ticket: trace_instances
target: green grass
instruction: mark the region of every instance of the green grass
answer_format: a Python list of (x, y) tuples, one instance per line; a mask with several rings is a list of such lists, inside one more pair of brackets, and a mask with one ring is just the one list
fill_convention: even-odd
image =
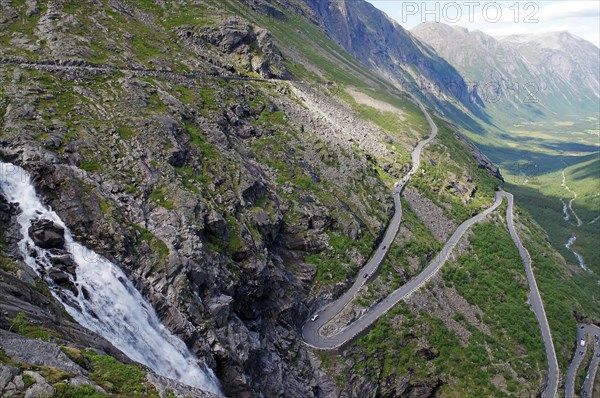
[[(511, 184), (506, 188), (515, 195), (515, 200), (533, 216), (545, 230), (553, 247), (565, 258), (568, 263), (578, 268), (578, 262), (573, 253), (564, 246), (572, 233), (578, 238), (572, 248), (583, 256), (586, 266), (597, 274), (600, 273), (600, 254), (597, 249), (597, 243), (600, 239), (600, 223), (593, 224), (585, 223), (579, 228), (572, 222), (573, 218), (572, 213), (570, 222), (563, 221), (562, 205), (558, 197), (545, 194), (533, 188), (525, 186)], [(581, 210), (577, 206), (576, 200), (573, 207), (576, 211)]]
[(454, 287), (470, 304), (476, 305), (483, 310), (490, 326), (498, 328), (500, 336), (525, 349), (527, 353), (522, 357), (525, 361), (539, 364), (546, 360), (540, 333), (534, 315), (527, 306), (528, 288), (522, 285), (525, 278), (524, 266), (513, 242), (505, 229), (493, 223), (473, 225), (473, 234), (470, 240), (476, 256), (469, 254), (459, 257), (457, 263), (443, 269), (443, 278), (449, 285)]
[(214, 93), (214, 88), (208, 87), (200, 87), (199, 92), (200, 96), (202, 100), (202, 107), (201, 111), (204, 117), (208, 117), (209, 111), (213, 111), (217, 108), (217, 104)]
[(107, 394), (103, 394), (97, 391), (93, 386), (87, 385), (82, 385), (78, 387), (73, 387), (72, 385), (64, 383), (54, 383), (55, 393), (54, 397), (59, 398), (105, 398)]
[(133, 50), (137, 58), (143, 61), (146, 61), (159, 56), (163, 53), (161, 50), (157, 48), (157, 44), (150, 39), (146, 36), (143, 37), (139, 36), (135, 36), (131, 42)]
[(600, 221), (590, 225), (591, 221), (600, 215), (600, 159), (595, 156), (565, 168), (566, 183), (578, 196), (571, 206), (583, 222), (582, 226), (577, 226), (573, 214), (569, 211), (570, 220), (564, 221), (561, 199), (566, 203), (575, 196), (561, 186), (562, 176), (560, 171), (538, 175), (526, 184), (521, 180), (512, 180), (507, 189), (514, 193), (516, 201), (527, 210), (542, 227), (547, 231), (550, 241), (555, 249), (571, 264), (578, 266), (578, 262), (570, 250), (564, 247), (572, 233), (578, 238), (572, 248), (583, 256), (587, 267), (596, 273), (600, 274), (600, 253), (597, 249), (597, 243), (600, 239)]
[(126, 365), (119, 362), (113, 357), (97, 354), (91, 351), (87, 351), (85, 355), (92, 363), (92, 371), (89, 377), (108, 392), (114, 394), (122, 394), (131, 397), (141, 397), (145, 395), (147, 387), (145, 384), (145, 378), (146, 372), (138, 366), (132, 365)]
[(10, 322), (9, 330), (20, 335), (33, 339), (37, 339), (38, 338), (46, 341), (50, 340), (54, 338), (62, 338), (62, 336), (57, 332), (51, 329), (41, 326), (32, 324), (30, 320), (27, 319), (25, 313), (19, 312)]
[[(74, 361), (79, 362), (87, 361), (89, 372), (88, 377), (111, 395), (121, 397), (151, 397), (156, 398), (159, 396), (155, 388), (145, 380), (147, 372), (139, 365), (132, 365), (124, 364), (110, 356), (102, 355), (90, 350), (82, 351), (70, 347), (66, 352)], [(86, 386), (76, 388), (60, 382), (55, 384), (58, 397), (71, 398), (87, 397), (94, 398), (105, 395), (99, 395), (93, 388)]]
[(22, 377), (24, 385), (24, 390), (26, 390), (34, 384), (35, 384), (35, 379), (29, 375), (25, 374), (23, 374)]
[(215, 158), (215, 149), (213, 145), (207, 141), (205, 135), (194, 125), (190, 124), (186, 124), (185, 128), (191, 138), (191, 143), (198, 148), (201, 149), (202, 153), (205, 158)]
[[(444, 380), (440, 387), (439, 393), (443, 396), (477, 397), (487, 396), (508, 397), (512, 395), (497, 388), (490, 381), (493, 376), (504, 373), (506, 378), (510, 380), (514, 377), (504, 370), (499, 358), (495, 357), (497, 350), (486, 354), (486, 348), (493, 344), (498, 350), (498, 341), (475, 330), (468, 344), (463, 346), (457, 336), (446, 327), (442, 321), (429, 315), (424, 310), (417, 315), (407, 309), (404, 304), (392, 309), (385, 318), (379, 321), (376, 327), (354, 344), (362, 353), (351, 357), (356, 363), (349, 374), (359, 374), (374, 382), (382, 377), (390, 382), (380, 386), (380, 393), (384, 396), (393, 396), (395, 392), (393, 388), (394, 382), (405, 375), (410, 375), (410, 384), (415, 387), (425, 383), (436, 384), (436, 380)], [(398, 316), (403, 320), (400, 329), (391, 325), (390, 321)], [(424, 345), (428, 348), (431, 358), (422, 353), (420, 349)], [(525, 388), (517, 380), (513, 379), (519, 390)]]
[[(416, 216), (405, 199), (401, 197), (403, 219), (401, 228), (410, 231), (412, 236), (408, 239), (401, 241), (399, 234), (394, 242), (390, 247), (386, 258), (382, 264), (379, 279), (386, 288), (386, 292), (390, 292), (401, 286), (404, 282), (403, 278), (393, 267), (401, 267), (412, 277), (419, 273), (427, 264), (427, 260), (433, 258), (433, 255), (438, 252), (441, 246), (426, 227)], [(408, 261), (408, 256), (417, 259), (419, 265), (418, 269), (412, 270)]]
[[(371, 305), (378, 299), (386, 296), (406, 282), (402, 274), (395, 269), (402, 268), (411, 279), (425, 268), (429, 262), (442, 246), (418, 218), (404, 198), (401, 198), (402, 204), (403, 218), (401, 229), (410, 231), (411, 235), (409, 238), (403, 238), (399, 233), (388, 250), (386, 257), (382, 263), (379, 274), (367, 287), (367, 292), (357, 297), (357, 303), (366, 307)], [(414, 269), (408, 259), (414, 259), (417, 265)]]
[(355, 248), (361, 255), (366, 257), (370, 254), (373, 244), (373, 239), (370, 235), (366, 235), (355, 241), (345, 236), (334, 233), (329, 233), (329, 244), (330, 248), (322, 252), (306, 256), (305, 261), (310, 264), (315, 265), (317, 270), (316, 279), (316, 283), (329, 284), (334, 284), (340, 281), (344, 281), (356, 275), (358, 268), (363, 264), (358, 264), (350, 259), (349, 252)]
[(125, 125), (119, 125), (117, 128), (117, 132), (122, 140), (129, 140), (137, 136), (137, 132), (130, 127)]
[[(589, 339), (587, 343), (589, 345), (585, 353), (584, 357), (578, 370), (577, 371), (575, 379), (575, 391), (580, 391), (585, 381), (585, 378), (589, 371), (590, 364), (592, 359), (595, 354), (593, 343), (590, 344)], [(574, 355), (579, 356), (580, 349), (578, 344)], [(588, 391), (588, 396), (591, 395)]]
[(156, 189), (149, 195), (148, 199), (152, 201), (169, 210), (173, 210), (175, 208), (174, 204), (166, 199), (165, 198), (164, 192), (160, 189)]
[[(563, 221), (562, 205), (559, 199), (569, 200), (574, 196), (560, 185), (562, 179), (561, 171), (564, 167), (568, 186), (579, 194), (572, 207), (586, 224), (600, 214), (600, 168), (600, 159), (597, 133), (598, 129), (597, 113), (585, 118), (580, 115), (562, 113), (558, 115), (545, 114), (543, 120), (522, 120), (518, 118), (509, 120), (494, 120), (496, 127), (489, 127), (485, 133), (467, 133), (494, 162), (500, 166), (505, 179), (509, 182), (508, 189), (515, 194), (516, 199), (548, 233), (552, 245), (570, 264), (577, 265), (577, 259), (563, 246), (572, 232), (578, 237), (574, 249), (582, 254), (590, 269), (599, 275), (600, 271), (600, 255), (597, 249), (597, 243), (600, 239), (600, 224), (594, 224), (577, 227), (570, 221)], [(583, 113), (590, 111), (582, 108)]]
[(287, 118), (284, 112), (277, 110), (279, 111), (270, 112), (269, 110), (265, 109), (260, 115), (258, 119), (256, 120), (256, 124), (264, 124), (268, 126), (285, 125), (287, 124)]
[(521, 210), (517, 220), (527, 229), (519, 233), (525, 246), (530, 253), (539, 290), (545, 306), (545, 310), (552, 333), (554, 343), (561, 368), (566, 368), (569, 361), (571, 348), (576, 336), (576, 320), (574, 314), (594, 319), (600, 319), (600, 296), (598, 292), (597, 278), (591, 278), (585, 275), (572, 275), (563, 267), (563, 259), (555, 253), (544, 232), (527, 213)]
[[(412, 184), (427, 197), (441, 207), (445, 208), (444, 204), (451, 204), (450, 210), (446, 210), (447, 216), (460, 223), (478, 213), (491, 205), (495, 196), (495, 190), (501, 182), (491, 175), (489, 171), (478, 166), (470, 153), (456, 137), (452, 127), (442, 120), (434, 118), (439, 128), (438, 137), (424, 149), (419, 170), (411, 180)], [(462, 196), (447, 190), (451, 181), (462, 182), (470, 182), (470, 185), (477, 187), (474, 195), (466, 204)]]
[[(88, 371), (86, 376), (112, 396), (118, 397), (145, 398), (158, 398), (159, 394), (155, 387), (146, 381), (147, 370), (136, 364), (125, 364), (110, 356), (104, 355), (91, 350), (83, 350), (73, 347), (61, 346), (61, 350), (72, 360)], [(31, 370), (39, 373), (56, 389), (54, 397), (61, 398), (95, 398), (106, 397), (105, 393), (101, 395), (93, 386), (85, 385), (74, 387), (67, 382), (76, 375), (51, 367), (30, 365), (26, 363), (19, 363), (12, 360), (0, 349), (0, 362), (26, 370)], [(32, 385), (34, 381), (30, 376), (23, 375), (23, 381), (26, 387)], [(174, 394), (168, 390), (167, 397), (174, 398)]]
[[(388, 111), (382, 111), (367, 105), (357, 103), (352, 96), (344, 92), (338, 92), (338, 95), (347, 102), (351, 104), (359, 117), (365, 120), (371, 121), (384, 131), (391, 134), (396, 134), (407, 129), (407, 124), (402, 121), (398, 114)], [(400, 105), (399, 110), (405, 107), (405, 103)]]
[(241, 236), (242, 225), (231, 215), (227, 215), (226, 218), (227, 225), (227, 229), (229, 233), (229, 240), (227, 245), (227, 249), (230, 254), (234, 254), (240, 251), (246, 247), (246, 246)]
[(3, 253), (1, 254), (0, 255), (0, 270), (4, 271), (8, 273), (13, 274), (18, 270), (18, 268), (17, 264), (13, 260), (9, 258), (4, 255), (4, 250), (6, 249), (1, 249)]
[[(512, 240), (503, 226), (489, 222), (474, 226), (471, 238), (472, 252), (461, 256), (458, 261), (445, 265), (442, 272), (444, 282), (452, 286), (471, 303), (480, 307), (485, 312), (484, 321), (491, 329), (491, 335), (484, 334), (466, 322), (464, 314), (458, 312), (452, 317), (471, 332), (471, 339), (465, 344), (438, 318), (434, 317), (425, 309), (410, 311), (405, 304), (400, 304), (378, 321), (373, 329), (356, 341), (349, 352), (353, 362), (330, 360), (327, 367), (337, 366), (341, 363), (355, 363), (341, 374), (361, 375), (378, 384), (381, 377), (389, 382), (379, 385), (381, 395), (393, 395), (393, 390), (387, 390), (403, 375), (410, 374), (410, 384), (433, 383), (438, 379), (444, 380), (438, 392), (444, 396), (478, 397), (485, 396), (504, 397), (525, 395), (541, 381), (540, 374), (545, 368), (545, 354), (536, 319), (526, 304), (528, 289), (517, 281), (525, 278), (524, 269)], [(491, 379), (499, 374), (504, 377), (508, 391), (503, 391), (491, 383)], [(419, 349), (424, 346), (429, 348), (431, 357), (423, 355)], [(518, 373), (514, 376), (507, 368), (508, 363)], [(400, 327), (393, 326), (395, 319), (402, 319)], [(534, 384), (524, 385), (521, 379), (529, 380)], [(342, 385), (350, 379), (337, 381)]]
[(137, 231), (139, 235), (138, 242), (143, 242), (147, 244), (149, 248), (155, 255), (155, 256), (152, 260), (154, 264), (151, 269), (151, 273), (152, 273), (160, 269), (164, 269), (168, 260), (169, 253), (169, 249), (167, 245), (161, 240), (148, 230), (138, 225), (134, 224), (133, 227)]
[(98, 171), (102, 168), (101, 167), (99, 163), (95, 161), (88, 161), (86, 162), (82, 162), (79, 166), (79, 168), (88, 172), (93, 172)]
[(181, 178), (182, 182), (186, 189), (194, 193), (199, 194), (201, 193), (201, 189), (197, 185), (203, 186), (209, 183), (211, 179), (204, 173), (196, 170), (190, 166), (183, 166), (175, 169)]

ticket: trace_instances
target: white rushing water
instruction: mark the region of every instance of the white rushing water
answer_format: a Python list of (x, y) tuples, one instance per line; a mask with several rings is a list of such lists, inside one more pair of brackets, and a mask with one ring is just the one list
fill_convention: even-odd
[(564, 199), (560, 199), (560, 201), (562, 204), (563, 208), (562, 208), (564, 216), (563, 215), (563, 219), (564, 221), (568, 221), (570, 218), (568, 213), (568, 209), (567, 204), (562, 200)]
[(168, 331), (161, 323), (154, 310), (145, 300), (118, 266), (79, 243), (75, 242), (69, 230), (55, 212), (41, 203), (31, 182), (29, 174), (23, 169), (12, 164), (0, 162), (0, 187), (8, 201), (18, 203), (21, 213), (17, 216), (23, 238), (19, 244), (26, 263), (40, 275), (52, 265), (49, 258), (56, 253), (35, 246), (27, 231), (33, 221), (43, 219), (51, 220), (65, 229), (65, 250), (71, 254), (76, 264), (76, 275), (73, 282), (77, 290), (77, 295), (67, 289), (62, 289), (48, 281), (55, 297), (63, 304), (68, 312), (78, 323), (102, 336), (133, 360), (146, 365), (158, 374), (213, 393), (221, 394), (218, 380), (210, 368), (200, 365), (181, 340)]
[(588, 270), (585, 264), (583, 256), (578, 253), (572, 249), (572, 247), (576, 240), (576, 236), (572, 235), (564, 246), (568, 249), (574, 254), (578, 261), (581, 268), (586, 271)]

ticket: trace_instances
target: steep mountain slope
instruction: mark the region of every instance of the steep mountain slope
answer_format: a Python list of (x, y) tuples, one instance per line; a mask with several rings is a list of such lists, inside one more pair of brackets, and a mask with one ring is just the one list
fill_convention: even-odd
[[(159, 314), (163, 322), (214, 370), (222, 381), (225, 393), (233, 396), (307, 396), (319, 382), (319, 373), (296, 334), (308, 313), (311, 288), (327, 297), (342, 290), (386, 223), (392, 203), (384, 175), (398, 176), (408, 167), (407, 150), (423, 133), (424, 118), (413, 103), (387, 95), (383, 99), (396, 102), (397, 112), (387, 118), (395, 128), (385, 132), (370, 120), (361, 120), (359, 112), (378, 117), (371, 107), (329, 98), (314, 79), (311, 86), (277, 81), (232, 80), (227, 77), (285, 77), (285, 66), (267, 31), (234, 17), (239, 8), (223, 9), (216, 4), (198, 8), (190, 3), (161, 5), (135, 2), (79, 3), (2, 3), (2, 157), (25, 167), (32, 175), (43, 200), (54, 208), (81, 242), (122, 266)], [(342, 80), (362, 91), (385, 86), (374, 77), (363, 83), (369, 71), (345, 54), (352, 70), (340, 76), (338, 68), (326, 68), (335, 85)], [(3, 310), (4, 324), (9, 328), (18, 317), (34, 322), (37, 307), (9, 306)], [(20, 235), (9, 222), (5, 229), (7, 246), (14, 257), (21, 258), (15, 247)], [(297, 27), (325, 42), (327, 38), (308, 22), (299, 20)], [(24, 266), (12, 265), (5, 270), (16, 273)], [(290, 27), (285, 19), (266, 22)], [(21, 289), (5, 293), (26, 298)], [(59, 338), (70, 339), (58, 330)]]
[(526, 35), (513, 35), (502, 38), (501, 42), (517, 49), (529, 63), (542, 72), (548, 78), (546, 82), (548, 87), (542, 88), (555, 91), (562, 90), (568, 90), (564, 94), (568, 102), (578, 98), (581, 105), (588, 101), (593, 102), (598, 100), (600, 81), (599, 77), (600, 62), (598, 58), (599, 51), (598, 47), (583, 39), (573, 35), (566, 31)]
[(516, 49), (504, 45), (492, 37), (478, 31), (469, 32), (467, 29), (439, 23), (422, 23), (410, 31), (421, 40), (431, 46), (441, 56), (455, 66), (466, 79), (476, 85), (486, 107), (494, 109), (494, 115), (519, 115), (523, 117), (529, 117), (533, 114), (542, 112), (539, 108), (537, 98), (529, 95), (524, 91), (528, 85), (532, 93), (539, 94), (535, 87), (539, 86), (542, 76), (530, 68), (527, 62)]
[[(512, 174), (508, 180), (512, 183), (518, 200), (525, 202), (538, 221), (550, 234), (551, 241), (571, 261), (576, 258), (564, 248), (564, 244), (573, 233), (579, 236), (578, 249), (583, 252), (592, 269), (597, 271), (600, 265), (595, 254), (595, 244), (585, 243), (600, 240), (599, 225), (587, 224), (597, 216), (598, 171), (597, 164), (590, 161), (599, 157), (598, 132), (598, 106), (600, 99), (600, 49), (592, 44), (567, 32), (555, 32), (494, 38), (483, 33), (437, 23), (424, 23), (411, 30), (414, 34), (430, 45), (453, 65), (469, 80), (481, 82), (482, 86), (488, 85), (487, 95), (480, 92), (494, 123), (485, 135), (475, 134), (470, 135), (494, 161), (500, 165), (505, 175)], [(578, 177), (568, 182), (586, 185), (573, 203), (573, 194), (561, 186), (561, 174), (566, 167), (581, 170)], [(562, 201), (566, 200), (587, 217), (588, 223), (574, 226), (562, 219)]]
[(307, 0), (306, 2), (314, 11), (319, 22), (325, 29), (329, 36), (335, 40), (358, 60), (406, 91), (422, 98), (433, 106), (443, 108), (445, 112), (470, 124), (472, 129), (477, 130), (477, 123), (470, 118), (473, 114), (483, 120), (488, 120), (476, 88), (468, 84), (457, 70), (416, 37), (389, 18), (382, 12), (366, 1), (329, 1)]
[[(302, 343), (299, 331), (311, 312), (340, 295), (350, 285), (390, 218), (392, 185), (410, 169), (409, 152), (413, 145), (431, 132), (417, 105), (327, 37), (309, 8), (294, 4), (174, 1), (14, 2), (1, 2), (0, 27), (0, 157), (28, 170), (43, 201), (58, 213), (78, 241), (119, 265), (157, 312), (166, 328), (182, 338), (191, 351), (216, 373), (227, 397), (300, 397), (435, 394), (437, 390), (477, 395), (480, 386), (501, 369), (505, 383), (491, 393), (534, 392), (541, 388), (544, 359), (535, 320), (527, 307), (526, 288), (516, 267), (509, 276), (495, 273), (503, 267), (480, 270), (470, 268), (453, 280), (462, 299), (447, 289), (468, 318), (463, 321), (457, 313), (429, 312), (427, 302), (412, 306), (409, 329), (396, 322), (393, 332), (403, 334), (389, 353), (403, 359), (392, 366), (367, 368), (383, 356), (393, 337), (385, 321), (375, 326), (370, 337), (376, 344), (353, 343), (340, 355), (319, 356)], [(496, 168), (448, 122), (436, 118), (441, 134), (424, 152), (422, 170), (415, 176), (403, 227), (378, 278), (383, 293), (418, 273), (440, 248), (440, 240), (453, 226), (490, 205), (500, 178)], [(97, 385), (125, 397), (156, 394), (145, 381), (147, 369), (121, 366), (86, 349), (95, 348), (127, 362), (111, 345), (93, 335), (76, 338), (73, 323), (45, 287), (50, 274), (31, 275), (17, 246), (21, 237), (15, 223), (19, 205), (0, 202), (2, 229), (1, 285), (0, 327), (31, 338), (39, 335), (66, 350), (72, 361), (80, 362)], [(544, 247), (548, 285), (560, 280), (561, 291), (551, 293), (555, 308), (548, 311), (563, 361), (569, 354), (574, 309), (582, 316), (597, 317), (598, 301), (585, 302), (580, 288), (568, 280), (560, 257)], [(3, 347), (0, 359), (16, 388), (35, 364)], [(456, 357), (466, 360), (489, 353), (495, 365), (475, 379), (456, 366)], [(50, 369), (41, 374), (54, 389), (91, 389), (71, 381), (75, 376)], [(494, 281), (496, 295), (484, 302), (464, 285), (472, 278), (471, 290)], [(475, 231), (473, 240), (482, 243), (472, 250), (490, 250), (482, 236), (504, 237), (499, 220), (495, 231)], [(352, 371), (346, 379), (337, 378), (334, 367), (347, 365)], [(471, 341), (466, 334), (474, 323), (484, 331)], [(489, 258), (497, 260), (504, 247), (496, 247)], [(72, 289), (63, 276), (60, 289)], [(177, 388), (162, 380), (158, 388)], [(530, 235), (541, 234), (535, 224)], [(363, 299), (377, 300), (377, 292)], [(470, 308), (481, 316), (470, 318)]]
[(506, 127), (514, 117), (533, 120), (562, 120), (566, 117), (587, 116), (597, 110), (600, 64), (597, 47), (590, 43), (567, 32), (556, 32), (527, 35), (513, 35), (499, 40), (479, 31), (469, 31), (463, 28), (437, 23), (429, 22), (418, 25), (410, 32), (426, 43), (458, 70), (468, 81), (477, 82), (480, 88), (479, 93), (496, 122)]

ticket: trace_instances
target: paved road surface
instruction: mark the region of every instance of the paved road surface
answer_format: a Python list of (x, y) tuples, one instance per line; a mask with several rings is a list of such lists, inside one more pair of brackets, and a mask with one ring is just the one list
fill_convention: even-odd
[[(338, 346), (338, 342), (343, 343), (349, 340), (342, 340), (343, 336), (339, 335), (326, 342), (318, 332), (320, 328), (337, 314), (353, 299), (355, 295), (368, 280), (368, 278), (376, 272), (386, 255), (399, 230), (402, 218), (402, 211), (400, 197), (401, 192), (408, 181), (418, 168), (422, 149), (427, 144), (437, 136), (438, 128), (422, 104), (419, 104), (426, 117), (430, 127), (431, 133), (428, 138), (418, 143), (412, 153), (413, 166), (407, 175), (399, 182), (395, 184), (393, 192), (394, 208), (395, 212), (388, 226), (383, 239), (369, 260), (362, 268), (354, 284), (349, 288), (347, 292), (338, 299), (319, 311), (319, 318), (315, 321), (310, 321), (306, 323), (303, 329), (303, 335), (306, 343), (316, 348), (333, 348)], [(360, 331), (364, 330), (367, 325), (363, 327), (363, 322), (359, 322), (358, 326), (353, 324), (351, 328), (346, 331), (351, 334), (355, 330)]]
[(573, 398), (575, 395), (575, 382), (577, 371), (588, 349), (588, 343), (582, 347), (580, 345), (580, 340), (586, 340), (586, 335), (592, 336), (594, 353), (589, 368), (587, 376), (581, 390), (580, 397), (591, 397), (592, 393), (594, 380), (600, 363), (600, 343), (597, 338), (600, 338), (600, 327), (593, 325), (577, 324), (578, 330), (576, 344), (576, 349), (571, 363), (565, 376), (565, 398)]
[(382, 301), (374, 305), (361, 317), (337, 334), (330, 336), (324, 336), (320, 333), (321, 329), (347, 305), (351, 302), (355, 295), (379, 266), (397, 233), (401, 220), (400, 193), (410, 178), (417, 170), (423, 147), (437, 135), (437, 127), (424, 107), (420, 105), (430, 125), (432, 133), (429, 138), (419, 143), (411, 155), (414, 163), (410, 171), (395, 187), (393, 192), (395, 212), (382, 242), (366, 265), (362, 268), (354, 284), (344, 295), (318, 312), (318, 319), (305, 322), (302, 333), (306, 344), (316, 349), (331, 350), (336, 349), (353, 340), (400, 301), (408, 297), (435, 275), (446, 261), (449, 255), (464, 233), (475, 223), (483, 219), (500, 205), (504, 196), (508, 202), (506, 218), (510, 234), (519, 252), (525, 266), (530, 291), (529, 298), (531, 308), (538, 321), (545, 347), (548, 364), (548, 373), (543, 398), (554, 398), (557, 393), (559, 377), (558, 365), (551, 334), (542, 302), (532, 269), (530, 256), (517, 235), (513, 222), (514, 199), (512, 194), (502, 191), (496, 193), (495, 202), (491, 207), (461, 224), (446, 243), (440, 252), (420, 274), (392, 293)]
[(86, 61), (70, 60), (46, 60), (38, 62), (33, 62), (21, 59), (5, 58), (0, 57), (0, 65), (14, 65), (19, 67), (46, 71), (51, 72), (63, 71), (67, 72), (72, 71), (82, 71), (101, 74), (111, 74), (116, 72), (129, 73), (138, 76), (156, 76), (166, 78), (172, 78), (176, 77), (192, 79), (199, 78), (220, 79), (234, 81), (248, 81), (267, 82), (276, 83), (284, 80), (258, 78), (234, 75), (214, 74), (207, 71), (197, 70), (186, 72), (181, 72), (165, 69), (153, 69), (141, 67), (119, 67), (109, 64), (94, 64)]
[(593, 393), (594, 382), (600, 363), (600, 346), (596, 340), (594, 347), (595, 348), (590, 366), (584, 382), (581, 395), (584, 396), (587, 392), (587, 397), (592, 397)]
[[(547, 385), (543, 397), (555, 397), (558, 381), (558, 368), (550, 331), (532, 270), (529, 254), (522, 245), (512, 223), (513, 196), (505, 192), (497, 192), (495, 203), (490, 208), (461, 224), (440, 252), (421, 274), (389, 295), (385, 300), (371, 307), (367, 313), (339, 334), (331, 337), (320, 336), (319, 330), (348, 304), (368, 279), (379, 267), (385, 256), (399, 229), (402, 217), (400, 195), (405, 185), (418, 168), (423, 147), (436, 137), (438, 129), (423, 105), (418, 103), (426, 117), (431, 129), (431, 135), (416, 146), (412, 153), (413, 166), (407, 175), (395, 185), (393, 193), (395, 213), (380, 245), (362, 270), (353, 286), (340, 298), (318, 312), (319, 318), (315, 321), (308, 321), (303, 328), (303, 336), (307, 344), (315, 348), (330, 349), (338, 347), (351, 340), (388, 311), (399, 301), (409, 296), (429, 280), (445, 262), (450, 252), (467, 229), (474, 223), (479, 221), (500, 205), (503, 196), (508, 199), (507, 220), (511, 235), (517, 246), (525, 265), (530, 288), (530, 298), (531, 306), (539, 322), (546, 349), (549, 367)], [(63, 64), (59, 62), (37, 63), (1, 58), (0, 64), (16, 64), (20, 66), (44, 69), (51, 71), (62, 70), (87, 70), (93, 72), (108, 73), (119, 69), (112, 66), (84, 64)], [(125, 70), (137, 74), (177, 75), (194, 78), (208, 75), (200, 71), (181, 74), (173, 71), (163, 70), (132, 69)], [(269, 79), (259, 79), (231, 76), (225, 78), (239, 80), (274, 81)], [(595, 370), (585, 384), (593, 385)], [(593, 356), (597, 368), (598, 356)]]
[(505, 193), (508, 201), (508, 205), (506, 213), (506, 218), (510, 234), (519, 251), (521, 257), (524, 263), (530, 291), (529, 297), (530, 305), (538, 321), (545, 347), (548, 364), (548, 371), (545, 391), (543, 396), (546, 398), (552, 398), (556, 396), (558, 387), (559, 377), (559, 372), (557, 359), (553, 343), (550, 328), (546, 316), (543, 304), (537, 285), (531, 264), (531, 258), (528, 252), (522, 244), (515, 229), (513, 221), (513, 208), (514, 200), (513, 195), (509, 193)]
[[(315, 321), (308, 321), (303, 327), (303, 336), (306, 343), (310, 346), (320, 349), (335, 349), (350, 341), (358, 335), (391, 309), (395, 305), (400, 301), (408, 297), (434, 276), (445, 262), (454, 247), (470, 226), (484, 218), (501, 204), (503, 194), (498, 192), (494, 205), (477, 215), (461, 224), (447, 242), (440, 252), (422, 272), (404, 285), (393, 292), (385, 299), (371, 307), (367, 313), (350, 325), (340, 333), (333, 336), (324, 336), (320, 335), (320, 329), (327, 323), (351, 301), (354, 295), (345, 295), (319, 313), (319, 318)], [(361, 272), (360, 278), (364, 279)]]

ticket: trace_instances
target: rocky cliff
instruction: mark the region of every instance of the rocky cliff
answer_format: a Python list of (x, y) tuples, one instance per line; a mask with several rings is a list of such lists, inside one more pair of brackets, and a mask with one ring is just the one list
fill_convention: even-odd
[[(313, 304), (311, 293), (316, 266), (305, 262), (305, 256), (330, 248), (330, 236), (377, 237), (393, 204), (386, 188), (375, 174), (366, 154), (388, 150), (380, 144), (382, 133), (370, 123), (356, 122), (366, 136), (356, 137), (363, 149), (340, 137), (340, 131), (298, 101), (288, 83), (225, 79), (229, 76), (284, 78), (288, 75), (268, 31), (232, 16), (204, 25), (188, 23), (153, 31), (157, 18), (151, 11), (125, 2), (83, 3), (73, 9), (59, 1), (27, 7), (3, 2), (2, 56), (31, 62), (27, 66), (9, 63), (2, 66), (2, 158), (28, 169), (43, 200), (57, 212), (81, 242), (121, 266), (159, 314), (167, 328), (183, 338), (192, 351), (216, 371), (228, 396), (309, 396), (319, 383), (319, 370), (296, 334)], [(58, 325), (24, 307), (12, 305), (3, 312), (3, 325), (8, 326), (20, 314), (57, 332), (61, 339), (75, 340)], [(24, 301), (35, 308), (42, 299), (28, 293), (34, 280), (21, 266), (15, 275), (25, 281), (5, 293), (29, 298)], [(4, 228), (8, 251), (19, 261), (15, 228)], [(340, 292), (346, 281), (337, 286), (322, 286), (324, 298)], [(351, 109), (332, 104), (333, 109), (351, 114)], [(21, 17), (30, 27), (23, 33)], [(96, 348), (85, 340), (73, 342)]]
[[(385, 395), (434, 396), (443, 384), (454, 385), (441, 366), (426, 373), (396, 372), (380, 384), (357, 367), (355, 375), (341, 380), (330, 362), (345, 357), (351, 369), (359, 357), (381, 358), (356, 344), (339, 357), (318, 355), (303, 344), (298, 331), (313, 311), (341, 294), (357, 275), (390, 218), (392, 184), (410, 168), (409, 154), (414, 144), (431, 132), (417, 106), (324, 35), (313, 12), (299, 3), (284, 7), (270, 2), (138, 2), (113, 0), (106, 2), (3, 2), (0, 23), (0, 157), (27, 169), (42, 200), (58, 213), (78, 241), (119, 265), (156, 310), (164, 325), (183, 340), (197, 358), (215, 371), (228, 397), (305, 397)], [(134, 365), (106, 341), (76, 325), (46, 289), (43, 279), (58, 280), (73, 270), (57, 258), (53, 275), (34, 275), (25, 265), (16, 244), (21, 237), (14, 220), (17, 204), (0, 202), (2, 229), (1, 295), (0, 326), (14, 344), (1, 347), (2, 388), (23, 392), (32, 379), (47, 390), (99, 388), (125, 396), (171, 390), (180, 396), (201, 396)], [(499, 181), (496, 167), (440, 119), (441, 134), (422, 161), (424, 167), (415, 178), (415, 186), (450, 226), (489, 205)], [(393, 283), (416, 274), (440, 246), (417, 216), (410, 217), (384, 274)], [(402, 29), (387, 20), (388, 33), (408, 46), (376, 59), (375, 66), (391, 60), (421, 68), (411, 76), (437, 82), (456, 73), (438, 58), (427, 60), (428, 51)], [(54, 365), (15, 355), (19, 345), (42, 344), (21, 338), (47, 339), (46, 352), (63, 351), (68, 358)], [(438, 358), (434, 346), (414, 325), (402, 341), (410, 347), (419, 342), (419, 358)], [(111, 363), (109, 369), (135, 373), (135, 386), (108, 382), (112, 373), (102, 373), (109, 360), (97, 353), (112, 355), (134, 369)], [(61, 230), (52, 225), (35, 225), (30, 233), (40, 245), (60, 246)], [(338, 40), (352, 52), (371, 45), (376, 54), (375, 36)], [(84, 371), (50, 375), (30, 366), (71, 366), (72, 361)], [(82, 376), (94, 382), (85, 388), (72, 379)], [(356, 23), (365, 16), (348, 4)], [(373, 103), (385, 103), (388, 111), (380, 111)], [(443, 355), (439, 361), (450, 364), (451, 358)], [(536, 385), (537, 378), (523, 384)]]

